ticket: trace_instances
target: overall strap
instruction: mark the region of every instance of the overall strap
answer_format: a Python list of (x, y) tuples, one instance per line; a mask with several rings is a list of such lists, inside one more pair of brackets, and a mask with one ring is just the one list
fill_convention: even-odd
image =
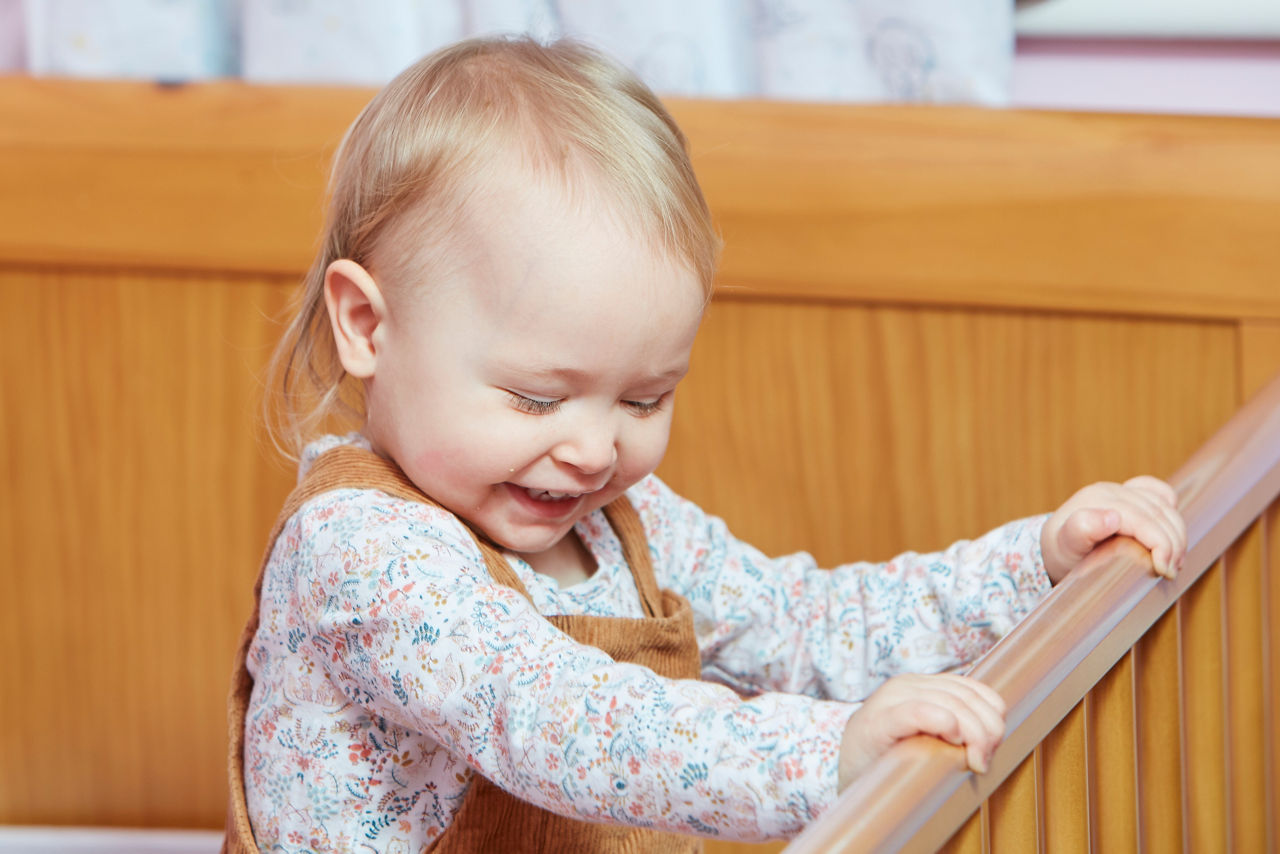
[[(325, 492), (345, 488), (371, 488), (405, 500), (439, 506), (415, 486), (396, 465), (370, 451), (352, 446), (339, 446), (318, 457), (285, 502), (268, 539), (254, 590), (254, 609), (242, 633), (236, 657), (229, 700), (228, 767), (230, 798), (222, 851), (226, 854), (257, 854), (245, 797), (243, 759), (245, 718), (254, 682), (246, 667), (248, 652), (259, 625), (261, 594), (265, 570), (284, 525), (310, 499)], [(656, 583), (652, 563), (641, 520), (627, 497), (621, 496), (603, 509), (618, 538), (639, 592), (645, 614), (650, 618), (665, 616), (664, 598)], [(491, 577), (529, 598), (528, 592), (499, 549), (487, 537), (468, 526), (482, 554)], [(686, 615), (684, 619), (696, 660), (696, 641), (692, 636), (692, 620)], [(681, 846), (670, 850), (699, 849), (688, 840), (671, 837)], [(552, 620), (588, 621), (592, 618), (565, 617)], [(646, 842), (638, 850), (656, 850)], [(695, 660), (690, 678), (696, 678), (697, 666)]]
[[(436, 507), (440, 505), (416, 487), (395, 463), (368, 450), (348, 445), (335, 448), (318, 457), (286, 502), (270, 542), (273, 542), (284, 522), (312, 497), (337, 488), (365, 488), (376, 489), (392, 496)], [(621, 544), (623, 555), (632, 573), (645, 615), (651, 617), (663, 614), (660, 594), (642, 522), (630, 501), (623, 494), (604, 508), (605, 515)], [(499, 548), (487, 536), (459, 517), (472, 535), (494, 580), (517, 591), (532, 601), (527, 590)]]

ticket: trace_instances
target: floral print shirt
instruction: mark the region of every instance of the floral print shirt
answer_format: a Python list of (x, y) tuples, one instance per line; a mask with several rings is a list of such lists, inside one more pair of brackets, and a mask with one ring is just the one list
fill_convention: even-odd
[[(892, 674), (948, 670), (976, 658), (1009, 630), (1050, 588), (1038, 552), (1043, 516), (1016, 522), (933, 555), (904, 554), (884, 564), (855, 563), (824, 571), (805, 553), (772, 559), (732, 537), (724, 525), (650, 476), (628, 492), (646, 529), (658, 582), (690, 600), (703, 664), (703, 680), (671, 680), (574, 642), (540, 615), (642, 616), (638, 595), (614, 532), (599, 511), (581, 521), (575, 530), (599, 566), (590, 579), (567, 588), (508, 556), (534, 602), (492, 580), (467, 529), (449, 512), (362, 489), (339, 489), (310, 499), (285, 524), (268, 560), (261, 593), (260, 624), (247, 659), (255, 684), (246, 722), (245, 777), (250, 817), (262, 851), (422, 851), (447, 828), (476, 772), (518, 796), (560, 814), (744, 841), (793, 836), (834, 801), (842, 730), (859, 701)], [(354, 436), (326, 438), (308, 447), (302, 466), (339, 443), (368, 444)]]

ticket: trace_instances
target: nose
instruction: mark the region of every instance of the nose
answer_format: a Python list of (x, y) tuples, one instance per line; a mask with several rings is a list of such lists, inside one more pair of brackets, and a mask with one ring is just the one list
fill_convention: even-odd
[(607, 470), (613, 466), (618, 456), (618, 435), (615, 426), (609, 417), (595, 418), (582, 417), (575, 421), (554, 448), (552, 454), (555, 459), (576, 469), (584, 474), (593, 475)]

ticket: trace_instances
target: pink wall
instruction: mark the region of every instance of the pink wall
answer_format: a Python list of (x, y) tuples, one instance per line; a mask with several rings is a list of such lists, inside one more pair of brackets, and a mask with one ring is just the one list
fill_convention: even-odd
[(1011, 105), (1017, 107), (1138, 112), (1167, 112), (1280, 117), (1280, 41), (1243, 42), (1068, 39), (1026, 37), (1019, 39), (1013, 67)]

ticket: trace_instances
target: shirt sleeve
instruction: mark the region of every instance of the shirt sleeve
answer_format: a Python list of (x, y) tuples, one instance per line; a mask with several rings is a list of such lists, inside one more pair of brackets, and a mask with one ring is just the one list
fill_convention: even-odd
[(733, 537), (722, 520), (706, 513), (652, 477), (633, 488), (631, 495), (649, 532), (660, 582), (690, 599), (695, 615), (705, 675), (740, 692), (777, 691), (853, 701), (862, 700), (886, 679), (899, 673), (940, 673), (974, 661), (1004, 635), (1043, 598), (1051, 587), (1040, 556), (1039, 535), (1047, 515), (1011, 522), (975, 540), (957, 542), (944, 551), (930, 554), (905, 553), (883, 563), (859, 562), (822, 570), (806, 552), (773, 559)]
[(598, 649), (580, 645), (539, 615), (521, 595), (492, 581), (473, 542), (452, 515), (371, 492), (330, 493), (305, 508), (295, 546), (303, 550), (296, 592), (308, 636), (334, 685), (351, 701), (395, 723), (429, 735), (479, 773), (520, 798), (565, 815), (743, 840), (792, 836), (835, 800), (839, 745), (852, 705), (770, 693), (744, 700), (720, 684), (663, 678), (641, 666), (615, 662)]

